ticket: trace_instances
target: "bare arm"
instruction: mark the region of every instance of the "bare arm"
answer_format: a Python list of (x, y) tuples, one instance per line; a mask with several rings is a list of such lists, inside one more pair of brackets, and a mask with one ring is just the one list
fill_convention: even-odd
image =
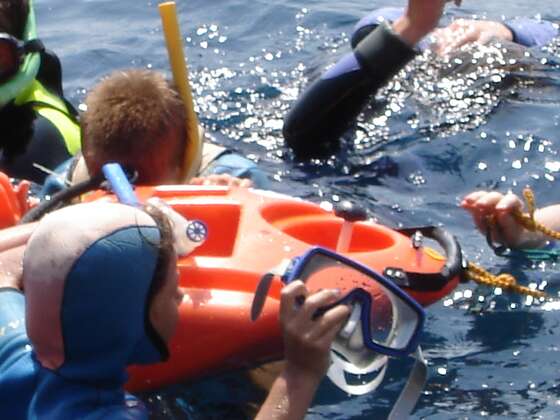
[(38, 223), (36, 223), (17, 226), (0, 231), (0, 288), (12, 288), (22, 290), (21, 280), (22, 274), (22, 261), (25, 245)]
[[(256, 417), (259, 420), (294, 420), (303, 419), (312, 401), (318, 386), (328, 368), (330, 361), (329, 355), (331, 343), (349, 315), (349, 307), (342, 305), (336, 306), (318, 318), (312, 317), (317, 309), (335, 301), (338, 296), (338, 292), (331, 290), (322, 290), (309, 296), (303, 282), (297, 281), (286, 286), (282, 292), (280, 316), (284, 337), (284, 347), (286, 364), (282, 373), (274, 382), (267, 398)], [(296, 304), (298, 297), (305, 297), (303, 305)]]

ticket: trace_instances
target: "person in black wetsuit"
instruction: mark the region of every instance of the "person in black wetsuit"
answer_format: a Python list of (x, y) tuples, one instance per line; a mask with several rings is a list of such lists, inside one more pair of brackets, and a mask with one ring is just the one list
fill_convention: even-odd
[(0, 140), (0, 169), (12, 177), (28, 179), (39, 184), (43, 182), (47, 174), (34, 164), (53, 169), (78, 151), (80, 146), (80, 132), (76, 111), (63, 96), (61, 68), (60, 61), (54, 53), (46, 50), (36, 36), (34, 11), (32, 2), (27, 0), (0, 0), (0, 129), (2, 133)]
[[(393, 8), (378, 9), (364, 18), (357, 24), (352, 40), (353, 52), (346, 55), (307, 88), (288, 113), (284, 121), (283, 134), (287, 144), (294, 152), (295, 156), (302, 159), (329, 156), (338, 146), (340, 137), (350, 128), (371, 97), (380, 88), (416, 55), (413, 47), (435, 28), (435, 24), (420, 25), (426, 13), (418, 3), (427, 3), (410, 0), (407, 9)], [(436, 51), (443, 54), (470, 42), (481, 42), (494, 38), (513, 41), (528, 47), (545, 44), (558, 34), (557, 27), (548, 22), (521, 18), (503, 22), (475, 21), (459, 20), (433, 33), (438, 43)], [(406, 24), (418, 28), (411, 36), (406, 29)], [(427, 47), (423, 41), (417, 46), (421, 49)]]

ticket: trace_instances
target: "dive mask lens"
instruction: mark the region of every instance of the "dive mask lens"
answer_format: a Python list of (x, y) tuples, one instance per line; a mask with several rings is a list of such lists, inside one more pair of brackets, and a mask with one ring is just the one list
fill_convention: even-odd
[(352, 315), (337, 336), (336, 343), (353, 351), (359, 351), (365, 348), (375, 352), (394, 357), (405, 357), (416, 349), (425, 316), (424, 312), (420, 305), (407, 295), (397, 286), (372, 270), (352, 260), (323, 248), (314, 248), (300, 258), (289, 275), (288, 281), (302, 280), (311, 294), (322, 289), (340, 289), (342, 297), (334, 304), (320, 310), (323, 312), (336, 305), (347, 304), (352, 307)]
[(0, 83), (7, 81), (14, 75), (16, 74), (21, 64), (25, 54), (44, 51), (44, 45), (39, 39), (35, 39), (23, 42), (11, 35), (4, 33), (0, 33)]

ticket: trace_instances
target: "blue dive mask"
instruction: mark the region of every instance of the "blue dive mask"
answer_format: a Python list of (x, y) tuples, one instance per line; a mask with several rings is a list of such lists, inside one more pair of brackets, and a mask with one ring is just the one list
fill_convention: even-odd
[[(369, 268), (346, 257), (321, 247), (316, 247), (311, 249), (302, 256), (292, 260), (291, 265), (281, 277), (286, 284), (296, 280), (304, 282), (310, 293), (323, 289), (340, 289), (342, 297), (337, 302), (318, 311), (316, 317), (338, 304), (349, 304), (352, 308), (351, 315), (335, 341), (337, 347), (348, 347), (352, 349), (366, 349), (376, 353), (394, 357), (404, 357), (415, 351), (424, 322), (425, 314), (421, 306), (393, 283)], [(264, 276), (257, 290), (253, 304), (252, 318), (256, 320), (264, 303), (273, 276)]]
[(331, 306), (321, 309), (323, 311), (340, 304), (350, 305), (352, 309), (351, 315), (336, 339), (337, 346), (349, 347), (355, 349), (364, 347), (374, 352), (393, 357), (404, 357), (415, 351), (424, 322), (425, 314), (421, 306), (393, 283), (369, 268), (348, 258), (324, 248), (316, 247), (297, 259), (286, 278), (286, 284), (296, 280), (303, 281), (310, 293), (323, 289), (337, 289), (341, 291), (342, 298)]

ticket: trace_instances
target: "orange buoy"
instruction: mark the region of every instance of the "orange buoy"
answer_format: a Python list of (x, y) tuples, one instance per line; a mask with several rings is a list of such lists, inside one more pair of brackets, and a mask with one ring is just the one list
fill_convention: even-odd
[[(315, 245), (335, 250), (344, 220), (315, 204), (275, 193), (243, 188), (180, 185), (182, 186), (138, 187), (134, 190), (141, 201), (158, 196), (188, 219), (199, 219), (207, 225), (208, 235), (206, 242), (187, 257), (179, 260), (180, 286), (184, 289), (185, 297), (180, 308), (180, 320), (176, 334), (170, 345), (170, 358), (167, 362), (149, 366), (131, 366), (127, 388), (132, 391), (141, 391), (199, 377), (222, 370), (252, 366), (282, 357), (282, 340), (278, 316), (281, 282), (280, 278), (275, 278), (261, 316), (253, 323), (250, 318), (250, 311), (255, 289), (261, 278), (284, 260), (299, 256)], [(413, 247), (410, 237), (384, 226), (367, 221), (353, 223), (352, 235), (347, 245), (347, 256), (383, 274), (388, 267), (408, 272), (432, 274), (439, 273), (446, 260), (425, 248)], [(442, 298), (457, 286), (459, 279), (457, 274), (439, 287), (424, 291), (402, 288), (425, 307)], [(114, 200), (113, 196), (98, 191), (87, 196), (87, 200)]]

